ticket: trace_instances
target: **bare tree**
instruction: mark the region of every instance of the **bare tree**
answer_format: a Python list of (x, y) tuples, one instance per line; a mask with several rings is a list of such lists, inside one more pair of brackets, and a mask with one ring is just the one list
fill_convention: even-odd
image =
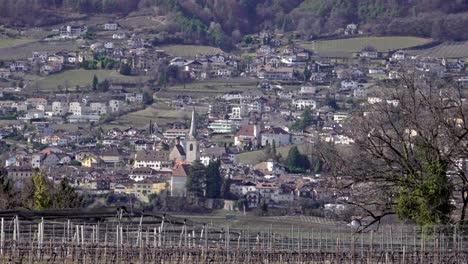
[[(364, 106), (353, 114), (344, 127), (347, 134), (355, 143), (350, 146), (343, 147), (319, 142), (317, 154), (325, 163), (332, 187), (351, 195), (349, 203), (357, 207), (363, 216), (370, 216), (375, 220), (370, 223), (379, 222), (385, 215), (396, 214), (401, 218), (410, 220), (421, 225), (444, 224), (457, 217), (459, 221), (464, 221), (468, 203), (467, 192), (468, 180), (465, 169), (465, 164), (468, 159), (467, 144), (468, 134), (467, 117), (468, 109), (461, 89), (453, 82), (421, 77), (415, 74), (402, 74), (401, 79), (387, 83), (380, 88), (378, 93)], [(453, 206), (453, 201), (461, 201), (456, 207)]]

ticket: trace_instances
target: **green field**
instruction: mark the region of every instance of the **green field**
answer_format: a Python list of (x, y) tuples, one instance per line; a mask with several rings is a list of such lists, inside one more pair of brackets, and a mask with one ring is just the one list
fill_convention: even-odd
[(36, 41), (34, 39), (22, 38), (17, 38), (19, 39), (13, 38), (6, 38), (0, 37), (0, 49), (4, 48), (8, 48), (17, 46), (29, 43)]
[(216, 47), (207, 46), (191, 45), (167, 45), (163, 46), (155, 47), (158, 49), (164, 50), (168, 53), (174, 56), (187, 57), (195, 57), (195, 55), (200, 54), (215, 54), (224, 52), (220, 49)]
[(29, 41), (30, 43), (27, 42), (25, 43), (13, 46), (0, 47), (0, 58), (3, 60), (24, 60), (30, 57), (34, 51), (38, 51), (47, 52), (51, 54), (61, 51), (76, 51), (79, 47), (79, 42), (75, 41), (46, 42), (38, 41), (33, 42)]
[(380, 52), (385, 52), (427, 44), (433, 40), (429, 39), (416, 37), (396, 37), (365, 37), (342, 39), (332, 40), (314, 41), (301, 44), (304, 48), (315, 51), (320, 54), (323, 53), (327, 54), (332, 53), (354, 53), (360, 51), (367, 46), (371, 46), (375, 48)]
[(113, 81), (134, 82), (139, 82), (144, 81), (144, 77), (136, 77), (126, 76), (120, 75), (117, 71), (113, 70), (88, 70), (79, 69), (75, 70), (70, 70), (55, 74), (50, 75), (45, 77), (41, 77), (29, 75), (24, 78), (29, 81), (28, 89), (36, 89), (36, 84), (39, 91), (48, 91), (57, 90), (59, 85), (64, 87), (68, 87), (69, 90), (74, 90), (77, 85), (81, 87), (90, 86), (92, 82), (93, 77), (95, 74), (100, 82), (106, 79)]

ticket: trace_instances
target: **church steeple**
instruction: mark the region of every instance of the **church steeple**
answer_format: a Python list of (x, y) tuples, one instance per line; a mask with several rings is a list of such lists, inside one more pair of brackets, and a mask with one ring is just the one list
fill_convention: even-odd
[(186, 139), (186, 150), (185, 148), (186, 156), (186, 160), (190, 163), (194, 162), (195, 160), (199, 160), (199, 147), (198, 142), (196, 138), (196, 125), (195, 114), (195, 110), (193, 110), (192, 113), (192, 117), (190, 129)]
[(189, 133), (188, 137), (192, 139), (195, 139), (196, 135), (196, 130), (195, 115), (195, 111), (193, 108), (192, 113), (191, 124)]

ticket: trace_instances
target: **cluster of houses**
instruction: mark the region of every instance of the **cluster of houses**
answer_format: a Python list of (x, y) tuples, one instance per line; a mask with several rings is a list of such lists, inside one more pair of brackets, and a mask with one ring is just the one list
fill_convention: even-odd
[(3, 115), (16, 115), (18, 120), (22, 120), (26, 122), (48, 122), (52, 123), (56, 122), (61, 123), (65, 122), (74, 123), (79, 123), (98, 122), (105, 116), (122, 113), (133, 107), (137, 107), (143, 103), (143, 94), (138, 92), (121, 92), (119, 93), (107, 94), (100, 96), (86, 96), (66, 94), (57, 94), (51, 97), (29, 98), (22, 102), (4, 100), (0, 106)]
[[(133, 74), (145, 74), (162, 60), (184, 73), (194, 81), (212, 78), (255, 78), (258, 87), (216, 95), (204, 100), (184, 94), (169, 99), (172, 109), (186, 109), (195, 106), (208, 109), (206, 113), (192, 113), (190, 127), (180, 120), (172, 120), (162, 128), (151, 122), (143, 127), (112, 128), (106, 131), (92, 126), (107, 116), (126, 112), (143, 103), (144, 97), (142, 92), (129, 92), (111, 87), (108, 92), (97, 92), (93, 96), (67, 93), (27, 99), (23, 101), (2, 99), (4, 95), (0, 93), (0, 113), (2, 117), (16, 116), (21, 122), (0, 129), (0, 138), (17, 140), (34, 147), (13, 150), (2, 154), (5, 174), (14, 179), (30, 178), (36, 168), (42, 170), (53, 180), (65, 178), (78, 190), (93, 194), (111, 193), (132, 195), (147, 203), (152, 195), (166, 192), (172, 196), (187, 196), (186, 184), (192, 162), (198, 160), (205, 165), (220, 159), (222, 176), (230, 179), (230, 193), (237, 199), (244, 199), (246, 208), (255, 208), (264, 200), (272, 207), (288, 208), (301, 198), (333, 204), (337, 198), (332, 190), (327, 189), (320, 175), (301, 175), (289, 173), (277, 158), (243, 164), (238, 157), (249, 150), (260, 154), (270, 146), (280, 147), (311, 144), (320, 140), (336, 144), (349, 145), (354, 143), (343, 128), (343, 123), (357, 104), (383, 102), (399, 104), (391, 98), (380, 98), (372, 94), (382, 79), (398, 79), (401, 68), (439, 77), (456, 76), (460, 82), (468, 83), (468, 73), (463, 58), (434, 58), (415, 51), (401, 51), (382, 53), (369, 46), (351, 58), (323, 57), (294, 44), (282, 46), (280, 40), (270, 39), (270, 43), (259, 46), (254, 55), (247, 61), (234, 54), (207, 54), (189, 58), (175, 57), (147, 45), (143, 39), (135, 35), (128, 37), (117, 23), (107, 23), (101, 27), (107, 37), (79, 50), (50, 54), (46, 52), (33, 52), (30, 59), (8, 62), (5, 68), (0, 68), (0, 78), (8, 78), (17, 72), (36, 72), (46, 75), (76, 67), (81, 63), (105, 56), (130, 65)], [(85, 38), (88, 30), (85, 26), (66, 26), (54, 31), (54, 40)], [(299, 129), (293, 125), (301, 121), (306, 111), (310, 114), (310, 122)], [(83, 128), (70, 131), (60, 125), (77, 122)], [(344, 34), (359, 34), (357, 27), (349, 25)], [(219, 138), (228, 139), (229, 143), (220, 143)]]

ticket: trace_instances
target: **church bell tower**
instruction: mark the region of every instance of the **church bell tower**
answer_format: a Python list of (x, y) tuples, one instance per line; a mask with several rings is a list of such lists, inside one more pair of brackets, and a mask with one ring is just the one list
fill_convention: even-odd
[(192, 116), (190, 130), (188, 136), (187, 134), (186, 143), (186, 150), (185, 148), (186, 155), (186, 159), (189, 163), (193, 163), (195, 160), (199, 160), (199, 146), (198, 142), (196, 138), (196, 127), (195, 112), (193, 109), (192, 114)]

